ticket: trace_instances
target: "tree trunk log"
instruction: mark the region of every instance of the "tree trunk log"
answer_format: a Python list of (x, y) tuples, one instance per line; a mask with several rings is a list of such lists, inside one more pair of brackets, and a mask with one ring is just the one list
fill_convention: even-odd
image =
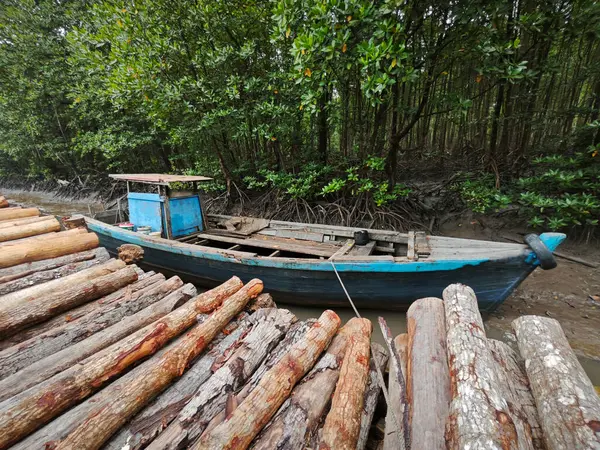
[[(98, 247), (99, 243), (98, 237), (93, 233), (86, 233), (73, 236), (69, 235), (55, 238), (46, 241), (24, 242), (2, 248), (0, 255), (0, 269), (31, 262), (45, 260), (88, 250)], [(63, 235), (69, 232), (57, 233)]]
[(80, 228), (81, 229), (76, 229), (59, 232), (50, 232), (28, 237), (16, 239), (10, 241), (0, 242), (0, 248), (4, 249), (27, 243), (34, 245), (35, 242), (46, 242), (50, 240), (83, 234), (87, 234), (87, 230)]
[(99, 388), (107, 381), (118, 375), (138, 360), (154, 353), (170, 339), (178, 335), (194, 323), (199, 308), (214, 301), (214, 297), (226, 298), (241, 288), (242, 283), (236, 276), (225, 283), (200, 295), (161, 319), (118, 342), (65, 371), (7, 400), (0, 405), (0, 448), (4, 448), (19, 440)]
[(408, 310), (407, 315), (408, 341), (408, 350), (406, 380), (407, 388), (407, 398), (409, 405), (409, 418), (411, 450), (445, 450), (446, 446), (444, 434), (444, 429), (451, 399), (450, 390), (450, 377), (447, 356), (445, 314), (443, 301), (437, 298), (423, 298), (413, 303)]
[(325, 414), (339, 377), (340, 370), (345, 353), (348, 336), (361, 331), (361, 322), (357, 319), (351, 319), (345, 326), (340, 329), (323, 355), (309, 373), (296, 385), (291, 394), (273, 418), (254, 441), (252, 446), (254, 450), (263, 449), (268, 450), (276, 448), (303, 448), (307, 442), (311, 442), (320, 421)]
[(271, 309), (263, 309), (254, 314), (250, 319), (254, 322), (251, 330), (244, 338), (234, 353), (204, 384), (200, 386), (197, 392), (183, 408), (175, 420), (148, 446), (148, 450), (167, 449), (178, 449), (196, 440), (202, 433), (211, 420), (224, 408), (230, 392), (235, 392), (248, 378), (268, 353), (282, 339), (296, 317), (287, 310)]
[(381, 368), (382, 372), (388, 361), (388, 353), (383, 346), (374, 342), (371, 345), (372, 356), (370, 361), (369, 374), (369, 381), (365, 393), (363, 410), (361, 418), (361, 427), (356, 450), (364, 450), (366, 446), (372, 422), (381, 391), (380, 380), (377, 367)]
[(0, 196), (0, 208), (5, 208), (9, 207), (9, 203), (8, 202), (4, 196)]
[(40, 210), (36, 208), (32, 208), (10, 207), (12, 208), (7, 208), (0, 210), (0, 222), (2, 221), (11, 220), (40, 215)]
[(340, 319), (333, 311), (327, 310), (321, 316), (316, 324), (311, 327), (303, 339), (295, 344), (284, 357), (263, 376), (257, 386), (231, 414), (228, 418), (205, 435), (191, 447), (196, 449), (247, 448), (252, 440), (270, 419), (288, 396), (297, 382), (315, 363), (317, 358), (327, 346), (340, 325)]
[(540, 424), (538, 412), (529, 385), (529, 380), (525, 374), (524, 363), (520, 356), (510, 346), (503, 342), (492, 339), (488, 339), (488, 344), (492, 352), (493, 357), (499, 366), (498, 373), (501, 382), (500, 386), (503, 391), (503, 396), (507, 401), (510, 411), (522, 419), (524, 424), (528, 429), (531, 435), (534, 448), (540, 450), (546, 450), (543, 440), (543, 436)]
[(17, 225), (10, 227), (0, 228), (0, 242), (4, 242), (38, 235), (46, 233), (61, 231), (60, 223), (54, 218), (53, 220), (40, 221), (28, 224), (21, 225)]
[(254, 299), (249, 302), (246, 307), (246, 311), (251, 312), (255, 312), (262, 308), (277, 308), (277, 307), (270, 293), (262, 293)]
[(460, 284), (454, 284), (447, 287), (443, 293), (446, 317), (448, 355), (451, 381), (452, 401), (450, 405), (450, 412), (446, 427), (446, 440), (448, 449), (461, 449), (469, 447), (475, 449), (533, 449), (530, 436), (525, 436), (515, 424), (521, 420), (512, 415), (501, 391), (497, 365), (489, 348), (475, 294), (471, 288)]
[(23, 391), (28, 388), (43, 381), (72, 366), (78, 362), (120, 340), (171, 312), (183, 303), (196, 295), (196, 288), (191, 284), (187, 284), (174, 291), (161, 300), (101, 331), (92, 335), (86, 339), (37, 361), (18, 372), (0, 381), (0, 402)]
[[(396, 364), (390, 363), (389, 384), (389, 388), (388, 392), (390, 401), (388, 405), (385, 421), (385, 433), (382, 450), (391, 450), (403, 448), (409, 448), (408, 444), (410, 437), (410, 425), (408, 419), (410, 411), (406, 394), (406, 379), (408, 360), (408, 334), (404, 333), (397, 336), (394, 340), (394, 347), (398, 355), (400, 363), (400, 372), (399, 374)], [(402, 433), (397, 432), (399, 423)], [(403, 384), (398, 380), (403, 379)]]
[(87, 281), (81, 281), (79, 285), (71, 288), (67, 291), (58, 291), (25, 303), (2, 309), (0, 313), (0, 336), (7, 336), (29, 325), (41, 322), (55, 315), (86, 302), (93, 300), (113, 292), (137, 280), (138, 276), (134, 267), (129, 266), (115, 272)]
[(33, 274), (39, 271), (45, 271), (60, 267), (64, 265), (89, 260), (96, 258), (107, 260), (110, 258), (105, 248), (100, 247), (95, 249), (72, 254), (51, 259), (28, 263), (23, 264), (16, 266), (0, 269), (0, 283), (4, 283)]
[(539, 415), (545, 443), (549, 450), (585, 449), (600, 448), (600, 398), (571, 348), (558, 321), (546, 317), (524, 316), (513, 321), (512, 326), (515, 331), (520, 352), (525, 361), (525, 366)]
[(0, 229), (9, 228), (13, 226), (19, 226), (50, 220), (56, 220), (55, 216), (50, 215), (46, 216), (30, 217), (20, 219), (8, 220), (0, 222)]
[[(96, 449), (109, 439), (117, 430), (154, 397), (165, 389), (173, 380), (182, 375), (191, 362), (205, 349), (208, 344), (245, 306), (250, 298), (256, 297), (262, 290), (263, 282), (255, 278), (223, 302), (208, 302), (217, 296), (205, 297), (203, 305), (222, 303), (222, 306), (201, 323), (187, 333), (181, 341), (152, 364), (145, 373), (139, 374), (135, 382), (131, 383), (120, 393), (119, 400), (101, 405), (90, 412), (81, 424), (62, 442), (58, 444), (57, 449)], [(166, 323), (171, 316), (177, 315), (177, 310), (158, 322), (159, 326)], [(133, 352), (139, 351), (137, 347), (132, 347)], [(199, 305), (193, 305), (196, 312)], [(186, 317), (184, 309), (184, 314), (178, 315)], [(107, 375), (101, 375), (104, 379)], [(193, 315), (191, 322), (195, 319)]]
[[(73, 323), (78, 319), (101, 309), (106, 313), (106, 306), (127, 300), (127, 305), (115, 305), (116, 308), (123, 308), (122, 316), (114, 316), (115, 320), (120, 320), (123, 316), (132, 314), (138, 311), (136, 300), (158, 286), (165, 281), (164, 275), (149, 272), (138, 277), (138, 281), (116, 291), (97, 300), (92, 301), (54, 317), (49, 320), (28, 328), (0, 342), (0, 351), (43, 334), (42, 340), (48, 340), (52, 337), (63, 332), (57, 328)], [(112, 325), (107, 316), (100, 321), (102, 327)], [(160, 297), (155, 300), (150, 300), (143, 299), (139, 301), (139, 305), (147, 306)], [(96, 316), (89, 316), (88, 320), (95, 320)]]

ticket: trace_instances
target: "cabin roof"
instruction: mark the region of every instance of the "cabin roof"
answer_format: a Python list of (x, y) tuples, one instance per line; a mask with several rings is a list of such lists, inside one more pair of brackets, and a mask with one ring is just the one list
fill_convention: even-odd
[(174, 182), (188, 182), (209, 181), (213, 178), (202, 176), (176, 175), (152, 173), (147, 173), (145, 174), (110, 174), (109, 177), (117, 180), (142, 183), (168, 186)]

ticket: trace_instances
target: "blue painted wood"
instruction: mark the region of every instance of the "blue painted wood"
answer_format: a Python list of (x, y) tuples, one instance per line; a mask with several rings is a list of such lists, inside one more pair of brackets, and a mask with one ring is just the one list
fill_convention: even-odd
[(162, 231), (163, 201), (158, 194), (150, 193), (137, 193), (131, 192), (128, 194), (129, 216), (130, 221), (137, 227), (140, 226), (150, 226), (152, 232)]
[(172, 236), (175, 238), (187, 235), (196, 232), (203, 231), (202, 215), (200, 199), (198, 195), (192, 195), (183, 197), (170, 197), (169, 201), (171, 218)]

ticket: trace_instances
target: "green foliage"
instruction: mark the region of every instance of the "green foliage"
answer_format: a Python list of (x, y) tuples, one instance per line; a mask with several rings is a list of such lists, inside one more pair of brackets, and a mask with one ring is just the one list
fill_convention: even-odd
[(454, 187), (459, 191), (463, 200), (470, 209), (478, 213), (483, 213), (496, 212), (507, 206), (511, 203), (511, 198), (495, 188), (494, 183), (495, 181), (491, 175), (487, 175), (476, 179), (466, 181)]

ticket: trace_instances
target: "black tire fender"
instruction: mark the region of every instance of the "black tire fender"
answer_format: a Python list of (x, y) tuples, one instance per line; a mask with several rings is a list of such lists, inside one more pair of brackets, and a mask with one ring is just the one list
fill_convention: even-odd
[(531, 249), (535, 254), (540, 264), (540, 266), (543, 270), (547, 270), (555, 268), (557, 266), (557, 262), (552, 253), (548, 248), (543, 242), (537, 234), (529, 234), (524, 237), (524, 241)]

